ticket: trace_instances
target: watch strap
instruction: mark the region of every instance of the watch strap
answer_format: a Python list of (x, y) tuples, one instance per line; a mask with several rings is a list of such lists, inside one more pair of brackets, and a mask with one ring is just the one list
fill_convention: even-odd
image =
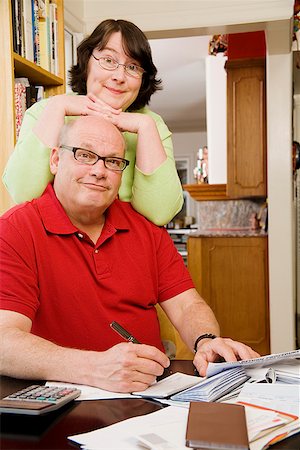
[(207, 338), (211, 339), (215, 339), (217, 336), (213, 334), (209, 333), (205, 333), (205, 334), (199, 336), (196, 340), (194, 346), (194, 353), (197, 353), (197, 347), (199, 342), (203, 339), (207, 339)]

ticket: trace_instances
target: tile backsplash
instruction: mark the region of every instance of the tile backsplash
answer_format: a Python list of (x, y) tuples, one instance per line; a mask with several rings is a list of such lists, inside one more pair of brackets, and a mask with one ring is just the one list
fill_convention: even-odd
[(202, 230), (214, 228), (226, 229), (235, 228), (251, 228), (252, 224), (251, 220), (255, 214), (260, 216), (262, 209), (266, 202), (263, 200), (238, 200), (216, 201), (201, 201), (197, 202), (197, 218), (198, 228)]

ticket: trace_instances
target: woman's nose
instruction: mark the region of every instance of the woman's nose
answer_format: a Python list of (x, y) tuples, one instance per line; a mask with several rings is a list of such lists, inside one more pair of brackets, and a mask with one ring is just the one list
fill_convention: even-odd
[(124, 80), (126, 78), (125, 67), (121, 64), (119, 64), (117, 68), (113, 70), (112, 74), (112, 78), (118, 80)]

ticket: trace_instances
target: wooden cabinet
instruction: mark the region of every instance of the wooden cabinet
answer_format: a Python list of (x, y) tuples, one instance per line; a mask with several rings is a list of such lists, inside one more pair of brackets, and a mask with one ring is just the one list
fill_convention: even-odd
[[(1, 140), (0, 163), (0, 172), (2, 174), (8, 158), (14, 147), (15, 143), (15, 122), (14, 99), (14, 77), (27, 77), (32, 84), (45, 86), (45, 96), (64, 93), (65, 89), (64, 41), (64, 27), (63, 0), (55, 0), (57, 7), (59, 76), (57, 76), (47, 71), (22, 57), (13, 51), (12, 17), (11, 4), (11, 0), (0, 0), (0, 46), (1, 62), (0, 79), (1, 91), (0, 114), (0, 130)], [(0, 184), (0, 214), (7, 210), (12, 205), (12, 201), (9, 196), (2, 183)]]
[(227, 195), (232, 198), (267, 197), (266, 146), (266, 134), (265, 69), (265, 58), (257, 59), (230, 60), (226, 62), (227, 77)]
[(267, 237), (188, 237), (188, 268), (197, 290), (210, 306), (214, 312), (220, 324), (222, 336), (229, 337), (242, 342), (252, 347), (261, 354), (268, 354), (270, 350), (269, 327), (268, 285), (267, 264)]

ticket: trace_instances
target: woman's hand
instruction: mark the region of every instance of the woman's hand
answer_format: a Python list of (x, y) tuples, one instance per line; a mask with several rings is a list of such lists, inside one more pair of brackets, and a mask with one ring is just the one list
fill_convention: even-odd
[(56, 103), (58, 107), (63, 108), (64, 116), (100, 115), (107, 118), (120, 114), (121, 109), (118, 110), (113, 108), (101, 100), (97, 98), (94, 94), (80, 95), (69, 95), (66, 94), (62, 95), (56, 96), (49, 100)]

